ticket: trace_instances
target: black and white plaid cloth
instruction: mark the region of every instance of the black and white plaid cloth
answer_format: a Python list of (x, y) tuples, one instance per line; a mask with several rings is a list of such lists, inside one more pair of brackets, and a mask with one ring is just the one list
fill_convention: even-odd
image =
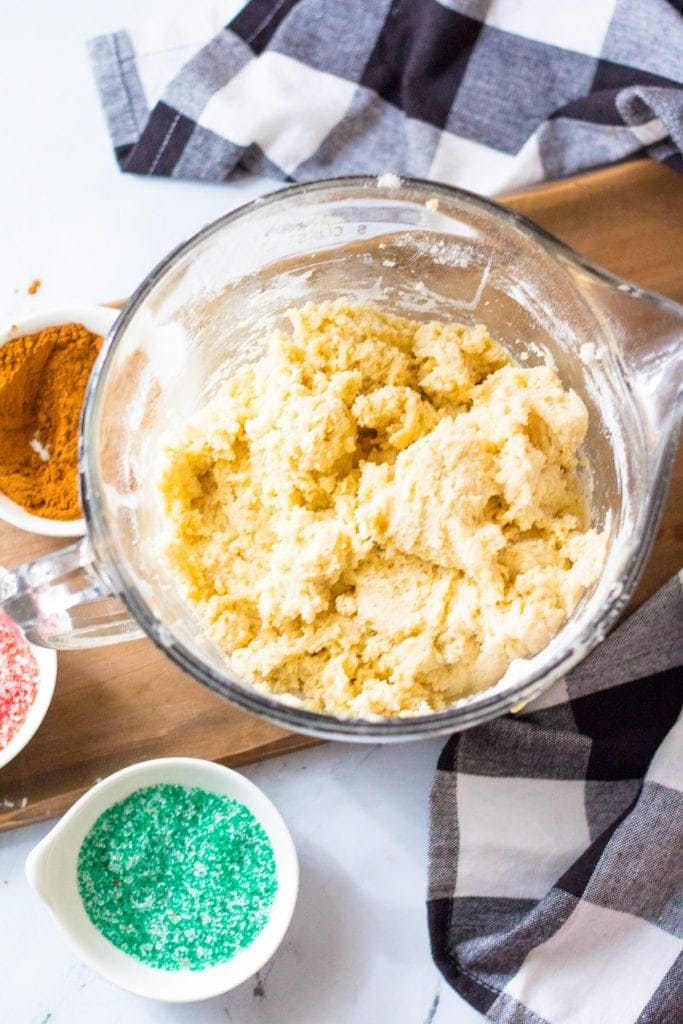
[(429, 923), (434, 958), (448, 982), (489, 1019), (504, 1024), (674, 1024), (683, 1022), (683, 735), (683, 590), (677, 576), (608, 638), (567, 679), (518, 714), (453, 737), (442, 752), (432, 793), (430, 852)]
[(190, 9), (186, 18), (146, 25), (95, 38), (89, 45), (101, 99), (120, 167), (128, 172), (223, 182), (238, 167), (290, 180), (387, 171), (439, 180), (490, 195), (645, 153), (683, 170), (683, 21), (681, 0), (251, 0), (233, 17), (236, 4), (224, 0), (211, 11)]

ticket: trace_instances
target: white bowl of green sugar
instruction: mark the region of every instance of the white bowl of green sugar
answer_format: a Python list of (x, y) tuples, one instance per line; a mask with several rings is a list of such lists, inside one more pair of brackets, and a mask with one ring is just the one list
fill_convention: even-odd
[(292, 839), (279, 812), (257, 786), (235, 771), (211, 762), (188, 758), (166, 758), (139, 763), (111, 775), (82, 796), (26, 859), (27, 880), (49, 907), (85, 963), (115, 984), (138, 995), (169, 1002), (191, 1002), (225, 993), (255, 974), (274, 955), (290, 923), (298, 892), (298, 862)]

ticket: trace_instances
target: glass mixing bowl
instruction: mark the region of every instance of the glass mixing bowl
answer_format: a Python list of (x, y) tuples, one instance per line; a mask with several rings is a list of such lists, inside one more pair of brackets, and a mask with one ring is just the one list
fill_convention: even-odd
[[(629, 599), (652, 542), (665, 497), (680, 425), (683, 307), (643, 291), (593, 266), (517, 214), (463, 191), (426, 182), (386, 177), (336, 179), (291, 187), (252, 202), (216, 221), (168, 256), (138, 288), (111, 329), (93, 374), (84, 411), (80, 452), (81, 490), (88, 535), (76, 545), (23, 567), (3, 580), (1, 598), (33, 643), (59, 648), (86, 647), (148, 635), (164, 653), (192, 676), (226, 698), (287, 728), (332, 738), (396, 740), (455, 731), (492, 718), (539, 694), (586, 655), (603, 637)], [(604, 570), (558, 635), (537, 656), (514, 663), (501, 682), (438, 713), (393, 719), (348, 719), (313, 713), (259, 693), (233, 673), (223, 654), (206, 637), (163, 563), (157, 541), (163, 525), (154, 481), (165, 432), (206, 403), (225, 374), (261, 356), (265, 337), (289, 306), (339, 297), (362, 298), (409, 316), (482, 323), (526, 366), (551, 360), (564, 383), (579, 392), (591, 415), (585, 449), (590, 465), (594, 525), (606, 530), (610, 541)]]

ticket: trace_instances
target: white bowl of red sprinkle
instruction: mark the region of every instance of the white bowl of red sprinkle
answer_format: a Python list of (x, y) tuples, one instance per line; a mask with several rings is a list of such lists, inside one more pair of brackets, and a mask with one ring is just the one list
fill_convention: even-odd
[(253, 976), (276, 952), (288, 928), (297, 899), (298, 863), (294, 845), (283, 819), (266, 795), (242, 774), (210, 761), (177, 757), (143, 762), (118, 771), (89, 790), (30, 853), (26, 863), (26, 879), (51, 910), (82, 960), (109, 981), (135, 994), (166, 1002), (192, 1002), (225, 993)]
[[(6, 615), (0, 612), (0, 768), (9, 763), (26, 745), (42, 723), (53, 696), (57, 669), (57, 658), (56, 651), (29, 644), (20, 630)], [(0, 576), (5, 572), (0, 566)]]

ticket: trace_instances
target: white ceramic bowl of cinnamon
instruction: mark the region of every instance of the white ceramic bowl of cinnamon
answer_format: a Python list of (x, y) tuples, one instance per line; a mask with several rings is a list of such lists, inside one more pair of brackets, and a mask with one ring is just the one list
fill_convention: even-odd
[[(73, 323), (81, 324), (93, 334), (106, 336), (118, 315), (118, 310), (103, 306), (74, 306), (47, 310), (18, 319), (0, 331), (0, 348), (14, 339), (37, 334), (49, 328)], [(86, 532), (84, 519), (80, 517), (73, 519), (57, 519), (32, 513), (5, 494), (0, 484), (0, 519), (15, 527), (31, 533), (54, 537), (80, 537)]]

